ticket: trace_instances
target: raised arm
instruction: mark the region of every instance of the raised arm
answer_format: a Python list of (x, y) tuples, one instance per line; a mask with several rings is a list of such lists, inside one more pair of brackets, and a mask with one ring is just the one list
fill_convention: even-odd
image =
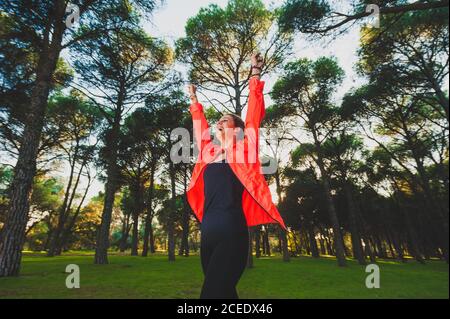
[(252, 76), (250, 80), (249, 87), (249, 97), (245, 122), (246, 134), (250, 142), (256, 144), (256, 148), (257, 154), (259, 147), (259, 129), (262, 121), (265, 115), (265, 105), (263, 93), (265, 82), (260, 80), (260, 73), (262, 69), (263, 65), (263, 60), (260, 54), (252, 55)]
[(259, 128), (262, 121), (265, 115), (265, 105), (263, 93), (265, 82), (260, 80), (255, 77), (251, 77), (249, 87), (250, 93), (248, 103), (248, 107), (245, 122), (246, 129), (248, 127)]
[(265, 114), (265, 108), (263, 92), (265, 82), (260, 80), (260, 74), (262, 70), (264, 63), (263, 59), (259, 53), (252, 55), (251, 62), (252, 73), (249, 85), (250, 95), (249, 94), (248, 106), (245, 123), (246, 127), (259, 128), (263, 118)]
[(196, 94), (196, 87), (190, 84), (189, 89), (191, 104), (189, 109), (192, 116), (193, 124), (193, 132), (195, 141), (199, 150), (201, 156), (203, 150), (206, 145), (211, 141), (211, 137), (209, 133), (209, 125), (204, 114), (202, 104), (199, 103)]

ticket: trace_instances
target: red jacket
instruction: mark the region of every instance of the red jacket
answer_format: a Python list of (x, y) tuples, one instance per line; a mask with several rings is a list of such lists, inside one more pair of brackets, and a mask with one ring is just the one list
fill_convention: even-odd
[[(272, 200), (270, 190), (266, 181), (262, 174), (261, 164), (259, 158), (259, 135), (258, 130), (265, 113), (263, 90), (265, 82), (253, 77), (250, 81), (250, 93), (245, 124), (245, 133), (244, 138), (229, 146), (226, 154), (229, 165), (244, 187), (242, 198), (243, 211), (245, 215), (248, 227), (262, 224), (277, 223), (286, 230), (284, 222)], [(190, 106), (194, 127), (194, 137), (199, 151), (199, 155), (195, 164), (187, 191), (187, 199), (198, 220), (202, 222), (205, 197), (203, 175), (205, 166), (213, 160), (215, 152), (222, 152), (222, 147), (213, 143), (209, 131), (209, 126), (203, 112), (203, 106), (199, 103), (195, 103)]]

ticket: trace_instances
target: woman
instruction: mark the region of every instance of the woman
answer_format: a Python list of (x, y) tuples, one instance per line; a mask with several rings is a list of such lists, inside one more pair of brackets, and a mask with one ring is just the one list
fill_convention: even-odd
[(194, 137), (200, 153), (193, 171), (187, 194), (187, 198), (197, 218), (201, 223), (201, 258), (202, 268), (205, 276), (201, 292), (200, 299), (238, 299), (236, 286), (246, 266), (249, 246), (248, 227), (261, 224), (276, 223), (286, 229), (283, 221), (272, 200), (268, 186), (261, 172), (261, 166), (258, 156), (258, 129), (265, 113), (263, 93), (264, 82), (259, 80), (263, 64), (263, 58), (257, 54), (252, 56), (252, 70), (249, 88), (250, 92), (247, 114), (245, 122), (238, 115), (230, 114), (223, 115), (216, 125), (216, 135), (219, 145), (212, 142), (209, 133), (209, 127), (203, 112), (203, 106), (197, 101), (195, 85), (189, 87), (191, 102), (190, 110), (194, 123)]

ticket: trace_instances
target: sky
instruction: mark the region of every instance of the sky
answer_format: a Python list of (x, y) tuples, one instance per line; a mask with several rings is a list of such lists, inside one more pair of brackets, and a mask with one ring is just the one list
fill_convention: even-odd
[[(328, 39), (326, 41), (310, 43), (301, 35), (297, 36), (295, 40), (293, 59), (307, 57), (311, 59), (315, 59), (321, 56), (336, 56), (339, 64), (344, 70), (346, 74), (346, 78), (343, 84), (339, 88), (335, 95), (339, 99), (353, 86), (357, 86), (361, 81), (356, 75), (353, 69), (353, 66), (357, 60), (356, 51), (359, 45), (359, 28), (354, 28), (348, 34), (341, 36), (335, 41)], [(223, 7), (227, 4), (227, 0), (165, 0), (165, 4), (154, 11), (151, 21), (144, 24), (144, 29), (152, 36), (163, 38), (173, 47), (175, 40), (185, 35), (184, 27), (188, 19), (198, 13), (201, 8), (213, 3)], [(90, 189), (87, 200), (104, 190), (104, 185), (97, 180)], [(276, 73), (263, 78), (266, 82), (265, 93), (270, 91), (277, 78)], [(280, 6), (284, 1), (272, 1), (262, 0), (267, 7)], [(266, 106), (271, 104), (270, 97), (266, 94)], [(187, 68), (178, 66), (177, 69), (184, 72)], [(241, 116), (245, 117), (246, 108)], [(285, 156), (290, 152), (287, 149)]]
[[(227, 4), (228, 0), (192, 0), (188, 1), (184, 0), (165, 0), (165, 4), (154, 12), (152, 21), (144, 24), (145, 29), (150, 35), (165, 38), (172, 46), (178, 38), (185, 36), (184, 28), (186, 23), (189, 18), (197, 14), (202, 7), (206, 7), (210, 4), (216, 4), (223, 7)], [(329, 56), (333, 55), (337, 57), (341, 67), (344, 69), (348, 78), (337, 94), (340, 98), (354, 83), (353, 81), (357, 79), (352, 69), (354, 64), (357, 60), (356, 51), (359, 45), (359, 28), (353, 28), (349, 33), (332, 42), (328, 38), (325, 41), (312, 43), (305, 40), (303, 36), (297, 36), (295, 43), (294, 54), (295, 58), (307, 57), (313, 59), (323, 56)], [(262, 0), (266, 7), (279, 7), (284, 1), (279, 0), (275, 1)], [(267, 88), (270, 89), (277, 77), (272, 77), (267, 80)]]

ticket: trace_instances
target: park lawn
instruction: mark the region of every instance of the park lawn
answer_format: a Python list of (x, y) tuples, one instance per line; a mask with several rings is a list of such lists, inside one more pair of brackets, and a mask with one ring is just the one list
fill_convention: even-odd
[[(110, 265), (94, 265), (92, 252), (70, 252), (62, 256), (50, 258), (39, 254), (24, 253), (21, 275), (15, 278), (0, 278), (0, 298), (180, 298), (198, 298), (203, 278), (199, 256), (182, 257), (177, 256), (175, 262), (169, 262), (166, 255), (158, 253), (146, 258), (121, 255), (110, 255)], [(368, 289), (365, 285), (366, 272), (364, 267), (352, 260), (348, 260), (348, 267), (342, 268), (338, 267), (334, 258), (323, 257), (318, 259), (307, 257), (292, 258), (288, 263), (283, 262), (280, 256), (254, 258), (254, 269), (246, 269), (238, 285), (238, 292), (241, 299), (252, 298), (287, 298), (291, 299), (320, 298), (449, 298), (449, 266), (442, 261), (429, 261), (425, 266), (413, 261), (402, 263), (387, 260), (378, 262), (380, 269), (380, 289)], [(66, 276), (65, 269), (68, 264), (77, 264), (80, 268), (81, 287), (77, 289), (68, 289), (65, 285)]]

